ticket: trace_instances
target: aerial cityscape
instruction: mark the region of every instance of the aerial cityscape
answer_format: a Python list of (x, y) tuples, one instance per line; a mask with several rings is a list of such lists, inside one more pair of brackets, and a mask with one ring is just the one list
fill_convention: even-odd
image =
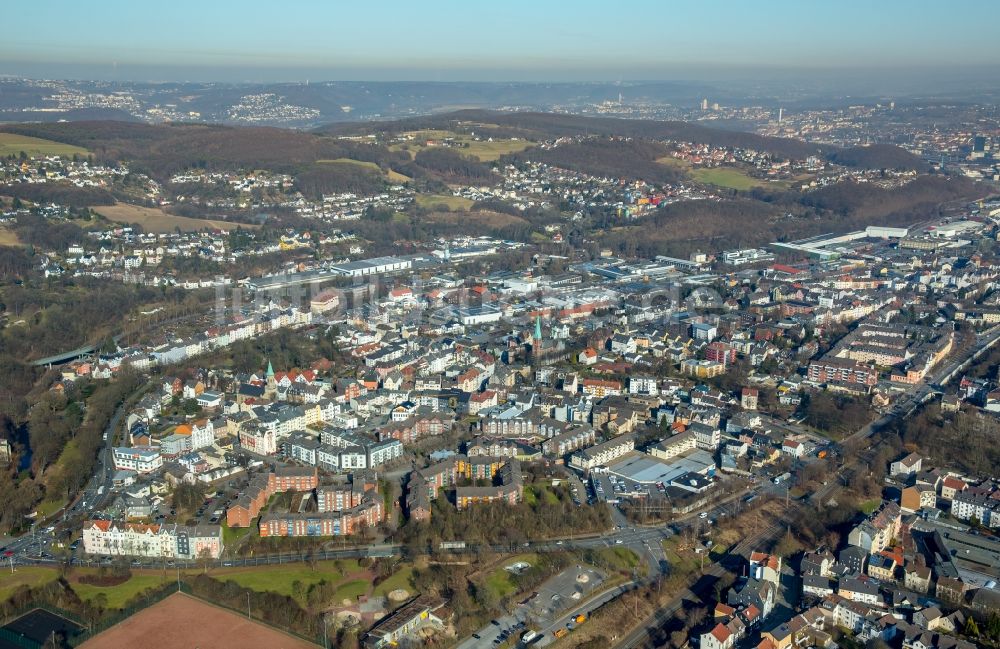
[(1000, 22), (1000, 6), (968, 1), (864, 4), (583, 2), (572, 8), (517, 0), (495, 7), (432, 3), (180, 2), (148, 8), (113, 0), (96, 6), (49, 0), (6, 9), (10, 35), (0, 46), (0, 649), (222, 648), (699, 649), (967, 649), (1000, 645), (1000, 44), (988, 31)]

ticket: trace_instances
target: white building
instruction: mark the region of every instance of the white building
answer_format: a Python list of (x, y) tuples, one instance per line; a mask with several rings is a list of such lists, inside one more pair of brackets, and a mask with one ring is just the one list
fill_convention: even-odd
[(116, 470), (131, 470), (141, 474), (151, 473), (161, 468), (164, 463), (158, 449), (151, 447), (115, 447), (113, 451), (113, 457)]
[(588, 470), (608, 464), (634, 450), (635, 442), (632, 435), (623, 435), (592, 447), (574, 452), (570, 459), (571, 466), (579, 469)]

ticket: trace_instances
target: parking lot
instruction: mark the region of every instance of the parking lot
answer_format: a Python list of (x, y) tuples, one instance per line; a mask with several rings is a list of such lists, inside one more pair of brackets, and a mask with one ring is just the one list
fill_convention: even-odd
[(526, 607), (532, 620), (537, 622), (539, 626), (547, 626), (553, 618), (563, 611), (581, 601), (604, 581), (604, 575), (591, 567), (577, 566), (563, 571), (543, 584), (538, 590), (536, 595), (529, 601)]
[(512, 614), (497, 618), (458, 645), (459, 649), (493, 649), (513, 637), (518, 638), (530, 627), (547, 629), (567, 611), (576, 612), (573, 608), (593, 594), (606, 580), (604, 573), (589, 566), (576, 565), (566, 569), (545, 582), (518, 606)]

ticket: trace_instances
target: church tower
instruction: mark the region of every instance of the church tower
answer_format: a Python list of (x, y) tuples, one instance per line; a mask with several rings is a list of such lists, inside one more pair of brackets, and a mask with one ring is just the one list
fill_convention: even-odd
[(266, 382), (265, 395), (269, 398), (273, 398), (277, 392), (277, 387), (273, 367), (270, 360), (268, 360), (268, 364), (266, 372)]

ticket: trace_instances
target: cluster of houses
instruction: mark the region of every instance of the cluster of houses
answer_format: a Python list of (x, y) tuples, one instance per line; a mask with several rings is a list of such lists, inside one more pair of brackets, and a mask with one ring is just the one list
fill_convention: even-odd
[[(995, 587), (1000, 574), (1000, 540), (978, 531), (973, 525), (990, 525), (990, 515), (974, 505), (995, 492), (991, 481), (975, 486), (957, 474), (923, 467), (923, 457), (911, 452), (891, 462), (889, 480), (899, 498), (883, 500), (848, 532), (847, 545), (835, 553), (824, 547), (799, 556), (797, 572), (786, 568), (787, 578), (798, 576), (806, 608), (788, 621), (761, 632), (760, 649), (780, 649), (809, 646), (830, 647), (844, 633), (861, 642), (879, 641), (906, 648), (972, 649), (977, 643), (960, 637), (966, 633), (969, 615), (984, 620), (1000, 611), (1000, 592)], [(753, 553), (748, 574), (729, 592), (728, 601), (716, 608), (717, 623), (701, 637), (702, 646), (724, 649), (739, 642), (749, 621), (747, 612), (766, 611), (771, 602), (768, 582), (772, 567), (780, 574), (774, 584), (780, 586), (781, 559)]]

